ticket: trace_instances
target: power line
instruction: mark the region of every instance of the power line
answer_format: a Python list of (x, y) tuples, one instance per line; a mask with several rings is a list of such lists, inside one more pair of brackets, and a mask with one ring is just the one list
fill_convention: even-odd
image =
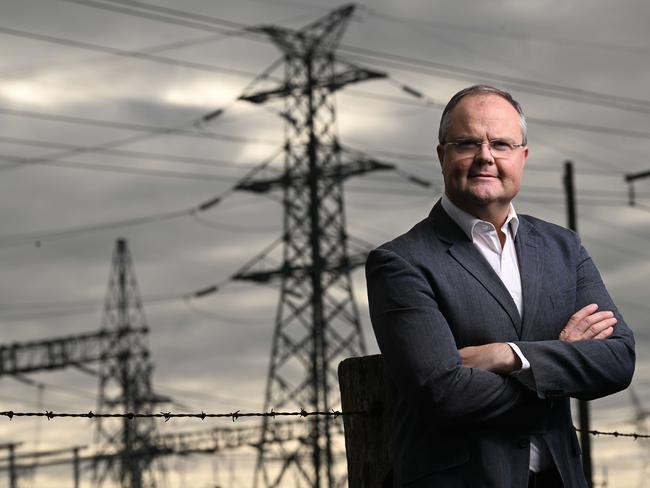
[[(437, 102), (430, 97), (419, 91), (411, 87), (396, 80), (392, 76), (386, 79), (411, 97), (419, 99), (417, 103), (414, 99), (410, 104), (417, 104), (421, 105), (423, 101), (427, 108), (443, 108), (445, 104)], [(579, 125), (570, 123), (564, 123), (560, 121), (553, 121), (545, 119), (537, 119), (540, 123), (550, 125), (554, 127), (563, 126), (573, 129), (579, 129), (585, 131), (590, 131), (600, 133), (604, 132), (609, 133), (615, 132), (620, 134), (620, 129), (616, 129), (588, 126), (584, 124)], [(611, 165), (580, 153), (580, 157), (593, 165), (604, 167), (608, 167)], [(395, 97), (387, 97), (388, 100), (397, 103), (403, 103), (407, 100), (403, 101)], [(558, 143), (552, 144), (545, 140), (544, 145), (552, 147)], [(574, 154), (579, 154), (574, 150), (568, 150), (564, 149), (564, 151)], [(630, 135), (639, 136), (638, 132), (633, 133), (626, 133), (623, 135)], [(617, 172), (606, 170), (607, 174), (619, 174)], [(381, 96), (377, 96), (373, 94), (370, 98), (377, 98), (381, 99)], [(367, 96), (364, 93), (360, 96)], [(645, 133), (640, 135), (645, 137)], [(602, 169), (599, 173), (604, 173)], [(427, 162), (430, 159), (426, 158)]]
[(541, 42), (560, 45), (563, 48), (570, 44), (581, 47), (600, 49), (618, 50), (627, 52), (648, 54), (650, 50), (646, 47), (597, 42), (593, 40), (587, 41), (578, 39), (562, 38), (558, 36), (548, 37), (543, 37), (536, 34), (534, 35), (528, 31), (524, 34), (501, 28), (497, 30), (488, 29), (481, 26), (464, 26), (457, 24), (446, 22), (425, 22), (420, 20), (402, 17), (397, 16), (385, 13), (373, 7), (361, 6), (369, 15), (386, 20), (411, 26), (421, 26), (429, 28), (448, 30), (455, 32), (464, 32), (477, 35), (513, 39), (521, 41), (528, 41)]
[[(635, 138), (650, 139), (650, 132), (593, 125), (589, 124), (526, 116), (527, 121), (536, 124), (554, 127), (555, 128), (559, 127), (601, 134), (618, 135)], [(396, 85), (403, 91), (415, 98), (421, 99), (420, 103), (386, 95), (355, 91), (355, 94), (362, 97), (386, 101), (411, 106), (418, 106), (429, 109), (440, 109), (444, 107), (444, 104), (439, 103), (415, 89), (397, 82)]]
[[(127, 123), (49, 114), (29, 111), (4, 109), (0, 108), (0, 113), (6, 113), (11, 115), (76, 124), (83, 124), (103, 127), (120, 128), (128, 130), (137, 130), (144, 131), (144, 134), (138, 134), (124, 138), (116, 139), (94, 146), (79, 146), (56, 153), (35, 158), (25, 159), (0, 167), (0, 171), (25, 166), (29, 164), (44, 164), (54, 161), (58, 158), (79, 154), (105, 150), (145, 140), (160, 135), (180, 134), (191, 137), (213, 138), (214, 133), (208, 132), (198, 132), (188, 129), (184, 126), (168, 128)], [(203, 115), (188, 125), (195, 129), (205, 123), (223, 114), (226, 109), (222, 108)], [(240, 138), (228, 135), (224, 136), (217, 134), (218, 139), (230, 142), (254, 142), (249, 138)], [(256, 140), (260, 143), (271, 143), (271, 141)]]
[[(32, 302), (4, 303), (0, 304), (0, 313), (11, 312), (55, 311), (59, 309), (94, 307), (102, 306), (104, 299), (102, 298), (67, 301), (47, 302)], [(149, 303), (161, 303), (172, 300), (177, 300), (181, 299), (183, 295), (179, 293), (156, 294), (142, 299)]]
[(12, 109), (4, 107), (0, 107), (0, 114), (33, 119), (105, 128), (119, 129), (131, 131), (145, 132), (155, 135), (169, 135), (171, 134), (194, 138), (219, 140), (221, 141), (237, 143), (251, 143), (272, 145), (276, 145), (278, 142), (267, 139), (245, 137), (228, 134), (220, 134), (207, 131), (196, 130), (199, 121), (190, 124), (195, 129), (185, 128), (171, 128), (138, 123), (97, 119), (87, 117), (71, 116), (47, 113), (27, 110)]
[[(125, 128), (129, 126), (131, 130), (144, 130), (145, 133), (109, 141), (96, 146), (79, 146), (42, 157), (27, 160), (23, 159), (0, 168), (0, 170), (15, 168), (27, 163), (38, 164), (53, 163), (58, 158), (77, 154), (109, 149), (145, 140), (161, 134), (165, 135), (183, 133), (181, 134), (203, 137), (213, 137), (214, 133), (201, 131), (196, 133), (196, 129), (201, 127), (219, 117), (233, 104), (239, 99), (235, 98), (229, 105), (207, 113), (192, 121), (190, 125), (193, 129), (189, 130), (184, 127), (164, 128), (140, 124), (122, 123), (77, 117), (44, 114), (36, 112), (5, 109), (0, 108), (0, 113), (29, 117), (51, 119), (72, 123), (93, 124), (101, 126), (108, 126), (115, 128), (114, 124), (118, 124)], [(251, 88), (261, 79), (266, 79), (269, 72), (274, 69), (278, 60), (260, 75), (247, 84), (244, 90)], [(220, 139), (232, 142), (245, 141), (252, 142), (251, 138), (239, 138), (229, 135), (217, 135)], [(69, 167), (76, 163), (66, 163)], [(261, 165), (265, 167), (268, 163)], [(61, 162), (57, 164), (65, 164)]]
[(635, 138), (650, 139), (650, 132), (640, 131), (629, 129), (624, 129), (591, 125), (591, 124), (578, 123), (574, 122), (552, 120), (534, 117), (527, 117), (527, 120), (535, 124), (544, 125), (554, 127), (560, 127), (596, 133), (612, 135), (620, 135)]
[(428, 60), (352, 46), (341, 45), (341, 51), (348, 51), (346, 58), (359, 61), (382, 66), (391, 66), (399, 69), (426, 74), (434, 73), (438, 76), (446, 78), (465, 80), (470, 79), (482, 82), (486, 80), (495, 80), (504, 85), (513, 87), (519, 90), (549, 97), (566, 99), (571, 101), (642, 113), (650, 114), (650, 101), (641, 99), (596, 92), (566, 86), (514, 77), (468, 68), (464, 68)]
[[(556, 128), (559, 127), (600, 134), (619, 135), (635, 138), (650, 139), (650, 132), (602, 126), (598, 126), (589, 124), (526, 116), (526, 120), (535, 124), (549, 126)], [(422, 99), (420, 103), (393, 96), (364, 92), (357, 90), (353, 91), (355, 95), (370, 99), (381, 100), (399, 104), (430, 109), (439, 109), (444, 108), (444, 104), (437, 102), (426, 96), (422, 93), (410, 87), (397, 83), (398, 87), (410, 95)]]
[(152, 214), (146, 216), (127, 219), (121, 219), (112, 221), (54, 230), (47, 230), (30, 232), (0, 236), (0, 248), (12, 247), (14, 246), (34, 243), (39, 247), (44, 240), (49, 240), (70, 237), (93, 232), (125, 227), (141, 225), (178, 218), (191, 214), (197, 208), (193, 208)]
[[(68, 308), (64, 308), (60, 307), (52, 310), (32, 311), (26, 311), (15, 312), (8, 314), (2, 314), (0, 311), (0, 323), (9, 322), (20, 322), (43, 319), (49, 320), (53, 318), (77, 316), (82, 315), (93, 314), (101, 311), (102, 302), (99, 302), (94, 305), (72, 307)], [(165, 305), (175, 301), (181, 301), (184, 297), (180, 295), (176, 296), (170, 296), (163, 300), (153, 301), (147, 304), (149, 306)]]
[[(60, 0), (63, 1), (121, 13), (127, 15), (145, 18), (171, 24), (175, 24), (202, 30), (223, 29), (221, 28), (235, 29), (245, 34), (248, 39), (262, 42), (266, 42), (263, 36), (251, 30), (249, 25), (209, 15), (196, 13), (162, 6), (134, 0), (104, 0), (100, 1), (94, 0)], [(276, 24), (289, 23), (312, 17), (311, 12), (273, 23)]]
[[(64, 168), (71, 169), (80, 169), (90, 171), (108, 172), (118, 174), (159, 177), (205, 181), (236, 182), (238, 178), (228, 175), (222, 175), (207, 173), (184, 172), (167, 170), (139, 168), (135, 168), (127, 166), (119, 166), (108, 164), (58, 160), (50, 160), (46, 159), (46, 167)], [(0, 161), (5, 161), (13, 163), (33, 164), (39, 162), (39, 159), (30, 158), (26, 159), (13, 155), (0, 154)]]
[[(114, 54), (107, 54), (107, 55), (65, 62), (48, 63), (47, 66), (41, 63), (35, 66), (21, 66), (17, 68), (4, 68), (0, 74), (0, 78), (15, 78), (28, 75), (32, 72), (46, 68), (84, 64), (90, 64), (107, 62), (116, 60)], [(241, 34), (241, 31), (232, 31), (222, 34), (205, 36), (198, 38), (151, 46), (135, 50), (129, 50), (133, 53), (142, 53), (151, 54), (195, 46), (201, 44), (212, 43), (230, 38)]]
[(214, 319), (226, 324), (245, 325), (255, 325), (260, 323), (259, 319), (247, 319), (235, 316), (226, 315), (226, 314), (217, 313), (200, 308), (196, 304), (189, 300), (183, 300), (189, 310), (205, 318)]
[[(238, 23), (210, 16), (196, 14), (186, 11), (146, 4), (144, 2), (132, 1), (125, 2), (105, 0), (103, 2), (92, 0), (58, 0), (60, 1), (87, 6), (143, 18), (179, 25), (186, 27), (220, 33), (224, 33), (224, 28), (229, 29), (235, 29), (242, 31), (246, 26)], [(251, 33), (246, 33), (250, 36), (255, 36)], [(223, 27), (215, 27), (215, 24), (221, 26)]]
[(183, 209), (174, 211), (158, 213), (135, 218), (117, 220), (68, 228), (51, 230), (37, 231), (10, 235), (0, 236), (0, 248), (33, 243), (39, 245), (44, 240), (60, 239), (109, 229), (140, 225), (183, 217), (208, 210), (236, 191), (239, 185), (247, 181), (268, 166), (285, 149), (281, 147), (259, 165), (250, 171), (235, 184), (217, 196), (188, 209)]
[[(250, 163), (239, 163), (223, 160), (184, 155), (175, 155), (164, 153), (113, 149), (102, 147), (95, 147), (92, 152), (123, 158), (128, 158), (141, 159), (149, 161), (153, 160), (177, 163), (191, 165), (199, 165), (213, 167), (222, 167), (236, 169), (245, 169), (255, 167)], [(75, 151), (82, 151), (87, 149), (87, 147), (64, 143), (32, 139), (0, 136), (0, 143), (14, 144), (23, 146), (66, 150)]]
[(222, 222), (218, 222), (202, 218), (200, 214), (192, 214), (192, 217), (198, 222), (208, 228), (219, 230), (225, 230), (235, 232), (253, 233), (257, 234), (276, 230), (277, 226), (272, 226), (262, 227), (258, 226), (254, 227), (238, 225)]
[[(115, 55), (123, 57), (132, 57), (139, 58), (143, 55), (152, 54), (178, 49), (185, 48), (201, 44), (220, 41), (235, 37), (245, 37), (251, 39), (256, 40), (256, 33), (246, 30), (246, 26), (241, 24), (242, 28), (237, 28), (230, 30), (217, 29), (218, 34), (214, 34), (196, 39), (192, 39), (148, 47), (135, 50), (121, 51), (118, 54), (111, 52), (105, 57), (93, 58), (63, 63), (56, 63), (55, 66), (93, 63), (111, 61)], [(43, 69), (43, 64), (36, 66), (9, 69), (8, 72), (0, 73), (0, 78), (22, 76), (36, 69)], [(283, 23), (289, 23), (306, 17), (302, 15), (280, 21)], [(228, 27), (235, 25), (241, 25), (222, 19), (223, 24)], [(176, 64), (176, 60), (166, 61), (164, 57), (156, 59), (161, 62)], [(232, 75), (238, 75), (230, 68), (222, 68)], [(217, 70), (223, 69), (218, 67), (211, 68)], [(248, 73), (241, 76), (249, 77)], [(166, 19), (167, 23), (172, 19)], [(132, 56), (127, 55), (132, 52)]]
[[(650, 113), (650, 101), (641, 99), (603, 93), (562, 85), (534, 80), (520, 78), (468, 68), (459, 67), (429, 60), (424, 60), (402, 55), (341, 44), (340, 50), (363, 56), (401, 63), (413, 64), (426, 67), (429, 69), (441, 71), (447, 76), (451, 73), (462, 73), (461, 79), (465, 79), (469, 76), (478, 80), (493, 79), (510, 86), (516, 86), (518, 90), (595, 105), (607, 106), (624, 110), (645, 113)], [(138, 1), (112, 0), (103, 0), (110, 3), (124, 4), (146, 10), (171, 15), (176, 19), (180, 17), (189, 18), (210, 24), (224, 24), (241, 29), (251, 28), (244, 24), (236, 23), (219, 18), (185, 12), (180, 10), (157, 6)], [(62, 0), (75, 3), (88, 4), (102, 8), (110, 8), (104, 4), (90, 0)], [(134, 15), (145, 15), (130, 7), (129, 12)], [(157, 19), (167, 22), (177, 22), (169, 17)], [(193, 27), (210, 29), (202, 24)], [(459, 74), (453, 77), (458, 80)], [(114, 5), (109, 9), (116, 9)]]
[(561, 155), (561, 159), (566, 159), (567, 154), (572, 156), (577, 160), (586, 162), (591, 166), (589, 170), (580, 170), (574, 169), (574, 173), (585, 174), (591, 176), (599, 175), (620, 177), (622, 173), (621, 170), (608, 169), (612, 168), (611, 161), (607, 162), (591, 155), (577, 150), (572, 146), (568, 146), (558, 143), (557, 137), (550, 140), (541, 137), (536, 133), (531, 139), (535, 139), (540, 146), (549, 148), (557, 152)]
[(98, 44), (42, 34), (0, 26), (0, 33), (12, 36), (30, 39), (55, 44), (109, 54), (116, 56), (141, 60), (180, 67), (202, 71), (222, 73), (234, 76), (250, 78), (256, 75), (255, 73), (234, 68), (216, 66), (195, 62), (185, 61), (181, 60), (138, 51), (132, 51), (104, 46)]
[[(590, 101), (570, 99), (584, 103), (611, 106), (625, 110), (640, 111), (644, 113), (650, 113), (650, 101), (617, 96), (605, 94), (551, 84), (541, 84), (548, 88), (565, 89), (575, 95), (579, 93), (597, 97), (595, 100)], [(160, 61), (159, 57), (140, 52), (125, 51), (69, 40), (2, 27), (0, 27), (0, 31), (10, 35), (15, 35), (25, 37), (31, 37), (48, 42), (55, 42), (69, 45), (74, 44), (82, 44), (76, 47), (94, 48), (111, 54)], [(545, 125), (560, 126), (567, 128), (639, 138), (650, 138), (650, 133), (640, 131), (593, 126), (586, 124), (556, 121), (538, 118), (528, 118), (532, 122)], [(448, 69), (466, 70), (462, 68), (453, 67), (431, 61), (421, 60), (399, 55), (350, 46), (347, 48), (359, 52), (371, 53), (375, 57), (384, 56), (389, 59), (394, 58), (406, 62), (444, 66)], [(254, 73), (237, 70), (231, 68), (207, 67), (210, 69), (248, 77), (254, 76)], [(535, 83), (540, 84), (531, 80), (515, 79), (526, 85), (516, 87), (525, 92), (528, 86)], [(165, 57), (165, 61), (172, 61), (177, 64), (186, 62)], [(478, 72), (482, 81), (489, 75), (484, 72)], [(544, 92), (543, 95), (550, 96), (559, 96), (567, 99), (567, 95), (561, 96)], [(382, 96), (365, 94), (361, 96), (378, 98)], [(620, 106), (621, 102), (632, 104), (624, 107)], [(202, 65), (198, 67), (205, 70), (207, 65)], [(236, 24), (243, 28), (247, 27), (242, 24)], [(501, 75), (492, 74), (493, 78)], [(78, 0), (61, 0), (76, 2)], [(539, 90), (534, 92), (539, 94)]]
[[(650, 101), (641, 99), (597, 92), (568, 86), (528, 79), (513, 77), (469, 68), (465, 68), (427, 60), (381, 51), (341, 44), (340, 50), (396, 62), (414, 64), (443, 71), (463, 74), (463, 79), (469, 76), (483, 80), (487, 78), (496, 80), (516, 86), (523, 91), (528, 91), (548, 96), (553, 96), (596, 105), (603, 105), (620, 109), (645, 113), (650, 113)], [(134, 15), (145, 15), (132, 7), (175, 17), (176, 21), (168, 17), (158, 19), (168, 22), (177, 22), (179, 17), (204, 22), (208, 24), (223, 24), (239, 29), (251, 28), (245, 24), (237, 23), (220, 18), (190, 13), (183, 11), (154, 5), (139, 1), (121, 0), (103, 0), (106, 2), (115, 4), (128, 5), (130, 13)], [(104, 4), (90, 0), (63, 0), (75, 3), (88, 4), (102, 8), (110, 8)], [(196, 28), (210, 28), (203, 25), (197, 25)], [(118, 8), (112, 5), (111, 9)]]

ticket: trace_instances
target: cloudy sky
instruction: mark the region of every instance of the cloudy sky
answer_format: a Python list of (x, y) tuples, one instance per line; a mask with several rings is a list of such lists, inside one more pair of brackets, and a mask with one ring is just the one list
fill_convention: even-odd
[[(297, 28), (342, 5), (330, 0), (152, 1), (128, 8), (122, 0), (0, 0), (0, 324), (4, 344), (98, 330), (115, 238), (128, 238), (149, 325), (156, 389), (176, 399), (175, 410), (221, 411), (262, 409), (278, 290), (242, 283), (229, 283), (218, 293), (188, 303), (180, 297), (224, 280), (279, 236), (282, 207), (270, 198), (237, 192), (196, 217), (157, 218), (193, 208), (225, 192), (256, 165), (278, 152), (283, 143), (283, 123), (274, 111), (235, 101), (253, 79), (281, 56), (272, 44), (243, 33), (246, 26), (274, 24)], [(349, 233), (375, 245), (392, 238), (425, 216), (439, 194), (441, 176), (433, 152), (441, 104), (462, 87), (481, 81), (509, 89), (529, 115), (530, 160), (516, 209), (564, 225), (566, 221), (562, 181), (562, 164), (569, 159), (576, 165), (579, 230), (620, 309), (637, 336), (638, 363), (634, 386), (643, 406), (650, 403), (650, 359), (649, 298), (650, 179), (636, 182), (637, 206), (628, 207), (624, 175), (650, 169), (650, 67), (650, 5), (642, 0), (604, 1), (471, 1), (375, 0), (359, 5), (338, 51), (341, 60), (388, 74), (388, 78), (352, 86), (337, 94), (338, 128), (342, 143), (397, 166), (402, 172), (433, 181), (431, 189), (415, 186), (398, 173), (372, 174), (346, 182), (346, 208)], [(0, 410), (87, 411), (95, 406), (96, 379), (77, 370), (30, 375), (31, 384), (12, 378), (0, 378)], [(24, 452), (92, 443), (93, 425), (84, 421), (0, 420), (1, 442), (19, 441)], [(251, 450), (212, 459), (169, 460), (169, 486), (248, 486)], [(639, 440), (596, 438), (594, 442), (597, 480), (607, 471), (610, 486), (637, 486), (650, 446)], [(639, 429), (628, 392), (592, 403), (593, 429), (628, 431)], [(25, 486), (70, 486), (71, 472), (67, 469), (43, 469), (25, 479)], [(369, 325), (363, 273), (358, 269), (353, 278), (370, 353), (378, 351)], [(165, 431), (221, 426), (178, 421), (161, 427)], [(223, 115), (199, 125), (202, 116), (223, 107)], [(103, 226), (145, 217), (140, 225)], [(181, 9), (186, 15), (164, 11), (160, 7)]]

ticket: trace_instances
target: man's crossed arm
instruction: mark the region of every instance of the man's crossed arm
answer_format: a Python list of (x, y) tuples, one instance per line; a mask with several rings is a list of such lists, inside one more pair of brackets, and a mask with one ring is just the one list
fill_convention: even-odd
[[(612, 311), (598, 311), (598, 304), (592, 303), (575, 312), (560, 333), (558, 339), (564, 342), (573, 342), (581, 340), (594, 340), (605, 339), (612, 334), (617, 321)], [(463, 366), (482, 369), (500, 374), (507, 374), (521, 369), (522, 365), (520, 358), (508, 343), (491, 343), (483, 345), (463, 347), (459, 351)]]

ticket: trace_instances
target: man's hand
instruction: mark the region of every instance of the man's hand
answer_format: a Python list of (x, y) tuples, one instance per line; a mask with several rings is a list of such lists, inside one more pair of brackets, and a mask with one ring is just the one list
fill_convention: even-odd
[[(612, 311), (598, 311), (598, 304), (590, 304), (576, 312), (570, 319), (560, 334), (559, 340), (566, 342), (572, 342), (580, 340), (597, 339), (604, 339), (610, 336), (617, 321)], [(521, 369), (521, 360), (507, 343), (491, 343), (478, 346), (470, 346), (460, 349), (459, 353), (464, 367), (479, 368), (499, 374), (507, 374)]]
[(463, 347), (459, 351), (463, 367), (478, 368), (490, 371), (499, 374), (506, 374), (521, 369), (521, 362), (518, 356), (507, 343), (492, 343), (483, 345)]
[(590, 304), (577, 311), (570, 319), (564, 328), (560, 333), (559, 340), (566, 342), (572, 342), (580, 340), (593, 339), (604, 339), (610, 336), (617, 321), (612, 311), (602, 311), (598, 312), (598, 304)]

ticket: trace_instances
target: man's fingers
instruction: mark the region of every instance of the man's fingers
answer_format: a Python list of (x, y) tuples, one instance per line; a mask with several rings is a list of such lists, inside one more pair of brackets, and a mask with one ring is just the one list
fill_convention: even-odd
[(584, 331), (580, 331), (576, 328), (571, 328), (567, 327), (561, 331), (559, 339), (566, 342), (572, 342), (580, 340), (601, 339), (608, 337), (612, 332), (618, 320), (614, 317), (610, 316), (598, 321), (594, 323)]
[(608, 337), (612, 333), (617, 321), (612, 311), (598, 311), (598, 304), (592, 303), (582, 308), (573, 314), (560, 334), (559, 339), (566, 342), (574, 342), (574, 341)]
[(582, 319), (575, 327), (577, 331), (584, 333), (593, 328), (595, 324), (614, 317), (613, 312), (609, 311), (600, 311), (592, 314)]
[(594, 313), (598, 310), (598, 304), (592, 303), (582, 308), (573, 314), (569, 320), (567, 324), (568, 327), (576, 326), (579, 322), (590, 315)]
[(613, 332), (614, 328), (612, 327), (608, 327), (595, 336), (593, 339), (605, 339), (610, 336)]
[(616, 317), (609, 317), (595, 323), (590, 326), (583, 334), (585, 339), (596, 338), (600, 333), (609, 328), (613, 328), (617, 321)]

